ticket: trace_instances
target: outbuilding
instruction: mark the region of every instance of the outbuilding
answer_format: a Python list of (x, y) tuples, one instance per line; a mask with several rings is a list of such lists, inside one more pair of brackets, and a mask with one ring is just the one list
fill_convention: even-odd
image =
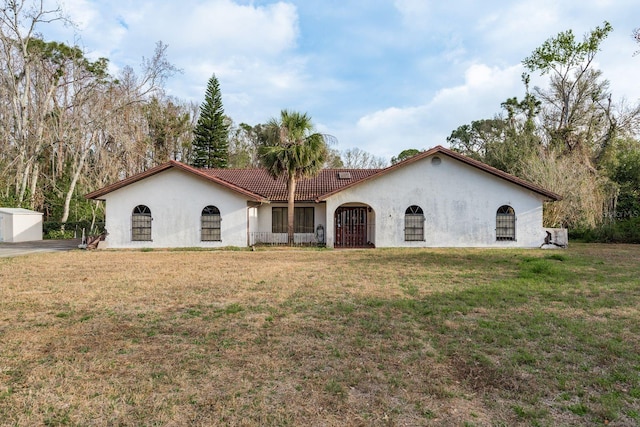
[(0, 242), (22, 242), (43, 240), (43, 213), (21, 208), (4, 208), (0, 207)]

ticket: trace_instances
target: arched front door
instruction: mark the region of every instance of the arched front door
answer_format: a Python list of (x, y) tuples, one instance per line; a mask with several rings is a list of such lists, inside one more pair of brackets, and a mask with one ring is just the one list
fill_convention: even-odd
[(369, 209), (364, 206), (343, 206), (336, 209), (334, 221), (335, 227), (335, 247), (342, 248), (370, 247), (373, 246), (368, 237), (368, 225)]

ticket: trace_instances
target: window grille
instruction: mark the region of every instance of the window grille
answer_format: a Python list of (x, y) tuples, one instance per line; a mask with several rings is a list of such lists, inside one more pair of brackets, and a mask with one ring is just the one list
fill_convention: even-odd
[(219, 209), (217, 207), (209, 205), (204, 208), (201, 214), (201, 241), (221, 241), (221, 217)]
[(151, 241), (152, 222), (151, 211), (146, 205), (139, 205), (134, 208), (132, 215), (132, 241)]
[(514, 209), (510, 206), (506, 205), (502, 205), (497, 211), (496, 216), (496, 240), (501, 241), (515, 241), (515, 223), (516, 222), (515, 213)]
[(405, 226), (404, 230), (405, 234), (405, 241), (424, 241), (424, 223), (425, 219), (423, 211), (419, 206), (413, 205), (406, 209), (405, 214)]

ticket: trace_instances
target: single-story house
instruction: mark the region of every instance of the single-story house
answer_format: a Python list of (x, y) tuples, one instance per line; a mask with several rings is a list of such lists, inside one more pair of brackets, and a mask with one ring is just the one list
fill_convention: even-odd
[[(543, 227), (543, 202), (561, 200), (559, 195), (446, 148), (438, 146), (384, 169), (326, 169), (314, 178), (299, 180), (295, 195), (295, 242), (300, 243), (319, 243), (338, 248), (357, 247), (540, 247), (548, 234)], [(106, 202), (106, 248), (251, 246), (262, 243), (285, 243), (287, 239), (287, 194), (285, 178), (273, 179), (264, 169), (198, 169), (176, 161), (171, 161), (90, 193), (85, 197)]]
[(14, 243), (18, 242), (37, 241), (43, 239), (43, 214), (35, 211), (21, 208), (6, 208), (0, 207), (0, 242), (10, 242)]

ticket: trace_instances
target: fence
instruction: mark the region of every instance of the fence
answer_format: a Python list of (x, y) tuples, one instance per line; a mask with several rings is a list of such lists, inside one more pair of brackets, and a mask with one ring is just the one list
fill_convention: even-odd
[[(250, 246), (259, 245), (288, 245), (288, 233), (251, 232), (249, 235), (249, 242)], [(294, 246), (311, 246), (322, 245), (324, 242), (319, 241), (315, 233), (294, 233)]]

